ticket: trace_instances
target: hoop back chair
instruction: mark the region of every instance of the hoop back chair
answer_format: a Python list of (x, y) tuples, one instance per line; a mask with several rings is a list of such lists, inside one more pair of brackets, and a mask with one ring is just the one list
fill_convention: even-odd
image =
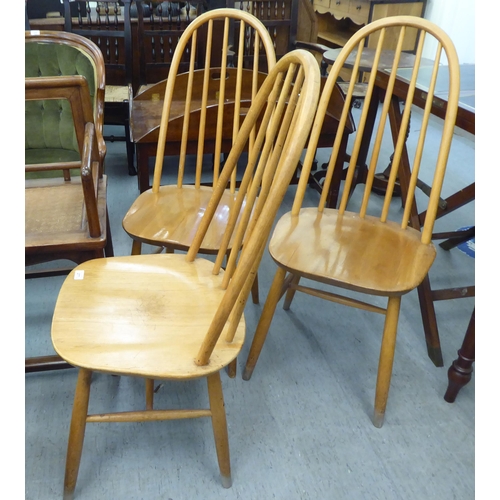
[[(140, 194), (123, 219), (123, 227), (133, 240), (132, 254), (140, 254), (143, 243), (165, 248), (169, 251), (188, 249), (220, 175), (223, 153), (227, 153), (234, 142), (242, 120), (265, 77), (259, 70), (259, 61), (263, 53), (270, 68), (276, 63), (272, 42), (266, 29), (254, 16), (236, 9), (215, 9), (200, 15), (187, 26), (176, 47), (165, 89), (161, 127), (165, 128), (166, 142), (159, 139), (152, 188)], [(227, 215), (237, 199), (237, 179), (235, 170), (224, 193), (219, 215), (215, 217), (199, 251), (206, 254), (216, 254), (219, 250), (228, 220)], [(245, 69), (244, 44), (231, 58), (228, 47), (233, 24), (236, 35), (241, 39), (248, 37), (252, 40), (253, 56), (251, 69)], [(166, 155), (179, 155), (176, 184), (161, 185), (164, 157)], [(190, 47), (190, 66), (187, 72), (178, 73), (186, 51)], [(213, 165), (207, 166), (203, 156), (213, 152)], [(223, 62), (230, 59), (235, 67), (227, 67)], [(254, 139), (257, 128), (250, 136), (250, 147)], [(202, 62), (201, 69), (197, 63), (201, 54)], [(190, 169), (195, 158), (194, 172)], [(254, 301), (259, 301), (254, 290)]]
[[(79, 370), (69, 437), (64, 493), (64, 498), (72, 498), (79, 468), (86, 422), (150, 421), (186, 418), (211, 417), (223, 486), (230, 487), (231, 481), (227, 427), (219, 372), (236, 358), (243, 344), (245, 333), (243, 310), (267, 242), (275, 216), (295, 170), (309, 133), (319, 95), (319, 71), (313, 57), (305, 51), (295, 51), (284, 57), (273, 69), (257, 94), (240, 129), (187, 254), (151, 254), (98, 259), (84, 263), (68, 276), (61, 288), (55, 308), (52, 325), (52, 341), (57, 352)], [(153, 401), (146, 400), (146, 410), (109, 414), (87, 415), (91, 377), (93, 371), (151, 379), (185, 380), (207, 378), (210, 409), (182, 410), (153, 409)], [(219, 261), (226, 253), (228, 247), (221, 247), (215, 262), (197, 256), (212, 219), (216, 217), (226, 186), (243, 153), (258, 118), (263, 124), (249, 150), (246, 169), (238, 201), (233, 208), (227, 233), (235, 232), (238, 241), (244, 241), (242, 252), (234, 245), (226, 269), (222, 271)], [(163, 143), (166, 136), (166, 121), (162, 121), (160, 138)], [(244, 197), (247, 201), (242, 215), (237, 222)]]
[[(278, 268), (255, 333), (243, 376), (246, 381), (251, 377), (269, 329), (277, 303), (285, 295), (284, 308), (288, 310), (296, 291), (363, 310), (381, 313), (385, 318), (377, 377), (373, 424), (378, 427), (383, 426), (393, 364), (401, 297), (417, 287), (428, 273), (436, 254), (431, 236), (456, 119), (460, 84), (458, 59), (452, 41), (439, 27), (424, 19), (407, 16), (395, 16), (371, 23), (360, 30), (346, 44), (331, 71), (321, 97), (304, 164), (304, 168), (292, 210), (279, 220), (270, 241), (269, 250)], [(349, 114), (355, 79), (350, 80), (342, 117), (334, 144), (323, 191), (318, 207), (302, 208), (307, 171), (311, 167), (326, 105), (344, 62), (356, 50), (355, 75), (367, 36), (377, 36), (378, 44), (367, 88), (367, 100), (371, 100), (378, 74), (376, 69), (385, 42), (391, 32), (398, 38), (398, 47), (394, 53), (394, 64), (383, 100), (379, 107), (379, 119), (374, 130), (366, 185), (361, 197), (359, 211), (355, 212), (347, 202), (359, 152), (365, 132), (367, 106), (363, 107), (352, 149), (350, 162), (339, 208), (325, 208), (325, 202), (339, 149), (343, 125)], [(418, 95), (417, 80), (419, 70), (430, 73), (428, 95), (410, 169), (400, 167), (402, 156), (410, 154), (406, 144), (406, 135), (413, 98)], [(438, 71), (446, 73), (449, 80), (448, 102), (439, 146), (435, 149), (424, 147)], [(402, 114), (399, 99), (393, 93), (396, 83), (397, 70), (404, 35), (409, 30), (418, 30), (418, 43), (414, 68)], [(370, 192), (384, 135), (389, 129), (394, 147), (393, 165), (383, 203)], [(416, 206), (415, 189), (420, 167), (428, 168), (433, 179), (431, 196), (422, 200), (427, 206), (426, 218), (421, 231)], [(434, 40), (436, 48), (433, 66), (420, 68), (425, 39)], [(390, 206), (397, 174), (400, 178), (405, 203), (403, 212), (399, 200)], [(388, 306), (380, 307), (376, 301), (365, 302), (362, 296), (386, 297)], [(317, 283), (332, 285), (337, 293), (318, 288)], [(299, 282), (302, 277), (311, 280), (312, 286), (302, 286)], [(446, 59), (447, 65), (440, 65), (441, 56)], [(341, 293), (343, 289), (348, 291), (346, 297)]]
[[(26, 278), (35, 278), (68, 274), (69, 269), (62, 267), (52, 269), (33, 267), (38, 264), (64, 260), (69, 260), (77, 264), (93, 258), (113, 255), (113, 250), (106, 203), (106, 177), (102, 171), (87, 80), (81, 75), (59, 77), (25, 78), (25, 98), (27, 102), (35, 102), (44, 106), (50, 100), (67, 101), (73, 117), (74, 129), (80, 151), (81, 161), (39, 164), (32, 167), (26, 164), (26, 171), (73, 170), (78, 167), (80, 175), (54, 178), (26, 179), (25, 198), (25, 252)], [(27, 372), (70, 367), (58, 356), (27, 357), (25, 368)]]
[[(79, 35), (58, 31), (25, 31), (25, 78), (80, 75), (86, 78), (93, 112), (93, 120), (99, 155), (100, 167), (102, 170), (106, 153), (106, 147), (103, 135), (105, 79), (104, 59), (100, 50), (93, 42)], [(42, 166), (36, 169), (35, 164), (81, 162), (81, 149), (73, 127), (73, 118), (68, 101), (49, 100), (43, 103), (31, 101), (25, 102), (25, 163), (31, 166), (27, 178), (61, 175), (61, 171), (56, 172), (52, 169), (46, 169)], [(68, 180), (70, 171), (63, 170)]]
[(134, 147), (130, 131), (130, 107), (135, 90), (133, 86), (134, 54), (132, 43), (132, 32), (130, 11), (132, 0), (106, 0), (97, 2), (95, 9), (91, 7), (92, 2), (76, 0), (64, 0), (64, 28), (66, 32), (75, 33), (92, 40), (102, 52), (105, 65), (106, 78), (105, 109), (104, 121), (108, 125), (119, 125), (124, 127), (125, 132), (124, 136), (118, 136), (110, 135), (105, 138), (111, 142), (117, 140), (126, 141), (128, 174), (135, 175), (136, 171), (134, 164)]

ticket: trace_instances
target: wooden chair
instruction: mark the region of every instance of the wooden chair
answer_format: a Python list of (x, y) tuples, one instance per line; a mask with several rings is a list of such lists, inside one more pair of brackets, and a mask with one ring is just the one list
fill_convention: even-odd
[[(279, 220), (270, 241), (269, 250), (278, 267), (253, 339), (243, 376), (246, 381), (250, 379), (267, 334), (278, 301), (286, 293), (284, 308), (288, 309), (296, 291), (364, 310), (383, 314), (385, 319), (375, 396), (374, 426), (381, 427), (383, 423), (391, 377), (401, 297), (418, 286), (428, 273), (436, 254), (431, 237), (456, 118), (460, 85), (458, 60), (452, 41), (439, 27), (424, 19), (407, 16), (394, 16), (371, 23), (360, 30), (349, 40), (332, 69), (322, 94), (304, 163), (304, 169), (292, 210)], [(308, 171), (312, 163), (326, 105), (344, 62), (354, 49), (361, 55), (367, 35), (378, 36), (377, 55), (367, 88), (367, 100), (371, 99), (377, 73), (378, 56), (389, 33), (395, 33), (399, 42), (374, 137), (368, 175), (359, 211), (347, 210), (346, 206), (366, 121), (366, 105), (360, 117), (339, 209), (325, 208), (325, 200), (338, 154), (342, 128), (350, 109), (355, 79), (350, 80), (342, 118), (333, 147), (324, 189), (317, 208), (301, 208)], [(402, 212), (399, 199), (391, 212), (392, 191), (406, 140), (406, 131), (415, 91), (417, 74), (425, 37), (435, 41), (437, 47), (427, 103), (417, 144), (411, 173), (399, 168), (399, 175), (407, 202)], [(407, 30), (419, 30), (419, 40), (415, 68), (410, 84), (401, 124), (394, 126), (391, 104), (400, 102), (392, 96), (402, 41)], [(449, 98), (440, 144), (436, 151), (423, 148), (433, 96), (432, 90), (438, 70), (447, 72), (449, 77)], [(388, 114), (392, 126), (391, 131), (395, 152), (389, 185), (383, 203), (370, 194), (384, 133), (390, 129), (386, 125)], [(415, 186), (424, 152), (425, 162), (433, 173), (434, 180), (430, 197), (423, 196), (423, 201), (428, 203), (426, 220), (421, 233), (415, 198)], [(387, 307), (380, 306), (380, 301), (363, 302), (365, 295), (387, 298)], [(335, 287), (335, 293), (314, 288), (314, 281)], [(300, 286), (301, 277), (312, 280), (312, 286)], [(394, 213), (400, 217), (400, 223), (389, 219)], [(448, 66), (440, 66), (440, 57), (447, 59)], [(347, 291), (347, 296), (341, 294), (342, 289)]]
[(121, 140), (126, 142), (128, 171), (129, 175), (136, 175), (136, 170), (134, 164), (134, 145), (131, 139), (130, 126), (130, 104), (137, 89), (133, 89), (133, 70), (134, 64), (130, 10), (132, 0), (106, 0), (97, 2), (97, 6), (92, 9), (90, 1), (64, 0), (64, 28), (66, 32), (76, 33), (93, 41), (100, 49), (104, 58), (106, 74), (105, 110), (104, 118), (105, 124), (124, 126), (125, 132), (123, 137), (112, 135), (106, 136), (106, 140), (110, 141)]
[[(78, 264), (90, 259), (106, 256), (113, 256), (113, 250), (106, 203), (106, 177), (102, 171), (93, 118), (92, 105), (86, 79), (80, 75), (69, 76), (25, 78), (25, 100), (44, 105), (48, 100), (67, 101), (74, 119), (74, 127), (82, 161), (26, 165), (26, 171), (62, 170), (67, 173), (64, 177), (26, 180), (25, 199), (25, 250), (26, 278), (36, 278), (68, 274), (70, 270), (66, 267), (51, 269), (36, 265), (63, 260), (69, 260)], [(26, 359), (25, 372), (40, 371), (70, 367), (58, 356), (45, 356)], [(79, 176), (71, 178), (70, 170), (79, 169)], [(54, 116), (48, 116), (52, 127), (56, 126)]]
[[(266, 75), (258, 72), (258, 63), (262, 53), (271, 68), (276, 64), (272, 42), (266, 29), (254, 16), (236, 9), (215, 9), (202, 14), (189, 24), (177, 43), (165, 89), (162, 120), (165, 116), (166, 142), (159, 140), (152, 188), (140, 194), (123, 219), (123, 227), (133, 240), (132, 254), (140, 254), (143, 243), (166, 248), (169, 252), (188, 249), (218, 180), (222, 161), (222, 153), (227, 153), (235, 139), (241, 122)], [(228, 214), (238, 198), (236, 172), (235, 170), (220, 206), (220, 210), (200, 248), (201, 253), (216, 254), (219, 250), (228, 220)], [(179, 156), (177, 185), (161, 185), (163, 164), (165, 154)], [(228, 46), (233, 23), (236, 37), (242, 40), (248, 38), (247, 48), (252, 48), (253, 63), (250, 69), (246, 68), (245, 44), (241, 43), (237, 52), (230, 57)], [(191, 47), (189, 72), (178, 73), (187, 47)], [(208, 167), (203, 162), (205, 153), (213, 153), (213, 166)], [(196, 162), (194, 175), (188, 173), (189, 161), (194, 157)], [(258, 302), (256, 281), (253, 300)], [(231, 60), (231, 67), (226, 67), (227, 60)], [(155, 86), (153, 91), (158, 92), (160, 87)]]
[[(309, 134), (319, 95), (319, 71), (313, 57), (305, 51), (295, 51), (284, 57), (273, 69), (255, 97), (237, 136), (187, 254), (153, 254), (97, 259), (78, 266), (63, 283), (55, 308), (52, 326), (52, 340), (56, 351), (79, 371), (69, 437), (64, 493), (65, 500), (73, 497), (87, 422), (129, 422), (211, 417), (223, 486), (231, 486), (229, 452), (225, 412), (219, 372), (236, 358), (244, 342), (245, 326), (243, 311), (277, 211), (293, 175)], [(153, 387), (147, 383), (146, 410), (87, 415), (92, 372), (156, 379), (185, 380), (207, 378), (210, 408), (189, 410), (153, 409)], [(213, 218), (217, 217), (227, 184), (240, 159), (245, 159), (247, 166), (236, 204), (232, 208), (225, 241), (234, 233), (237, 240), (244, 243), (240, 257), (238, 244), (233, 247), (226, 270), (222, 272), (220, 264), (229, 246), (221, 247), (215, 262), (197, 256)], [(259, 118), (263, 123), (245, 156), (246, 146)], [(164, 115), (160, 134), (160, 144), (165, 142), (168, 115)], [(245, 201), (245, 208), (240, 218), (240, 207)]]
[[(25, 31), (25, 78), (80, 75), (86, 78), (90, 95), (100, 166), (102, 170), (106, 153), (106, 147), (103, 135), (104, 111), (105, 77), (104, 59), (100, 50), (93, 42), (79, 35), (58, 31)], [(52, 100), (45, 102), (41, 108), (39, 103), (26, 101), (25, 108), (25, 163), (32, 166), (26, 177), (61, 176), (61, 171), (39, 169), (35, 173), (33, 164), (79, 162), (81, 158), (81, 151), (73, 129), (73, 118), (68, 104)], [(50, 117), (61, 125), (55, 128)]]

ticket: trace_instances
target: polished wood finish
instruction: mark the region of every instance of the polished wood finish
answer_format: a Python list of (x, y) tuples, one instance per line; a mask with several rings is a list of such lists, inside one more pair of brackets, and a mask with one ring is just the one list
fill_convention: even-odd
[(461, 346), (458, 352), (458, 358), (450, 365), (448, 372), (448, 386), (444, 398), (446, 402), (453, 403), (459, 392), (465, 385), (469, 383), (472, 377), (473, 368), (472, 367), (475, 360), (475, 309), (472, 314)]
[[(81, 455), (86, 422), (150, 421), (183, 418), (211, 417), (223, 487), (231, 486), (231, 476), (225, 412), (219, 372), (234, 360), (242, 348), (245, 335), (244, 308), (278, 210), (293, 176), (309, 135), (320, 91), (319, 70), (313, 56), (304, 51), (294, 51), (283, 57), (273, 68), (255, 97), (238, 132), (187, 254), (157, 254), (125, 256), (92, 260), (84, 263), (71, 272), (63, 284), (55, 306), (52, 325), (52, 340), (56, 353), (80, 369), (70, 430), (63, 498), (73, 498)], [(91, 375), (94, 371), (118, 375), (136, 376), (147, 380), (146, 385), (151, 388), (151, 380), (162, 379), (182, 380), (207, 377), (209, 408), (186, 410), (153, 409), (153, 399), (147, 399), (145, 410), (87, 415)], [(226, 234), (215, 261), (198, 257), (202, 243), (224, 195), (227, 185), (240, 160), (248, 163), (238, 194), (238, 201), (230, 216)], [(220, 263), (227, 255), (232, 233), (236, 240), (223, 271)], [(165, 144), (166, 128), (163, 120), (158, 143)], [(254, 138), (250, 140), (260, 119), (262, 124)], [(239, 210), (245, 199), (245, 209)]]
[[(243, 376), (246, 381), (250, 378), (267, 335), (277, 302), (286, 293), (285, 307), (289, 308), (296, 290), (352, 307), (384, 314), (385, 322), (378, 369), (373, 422), (378, 428), (383, 424), (391, 378), (401, 297), (418, 286), (427, 275), (436, 254), (431, 238), (457, 113), (460, 83), (458, 59), (452, 41), (441, 29), (429, 21), (410, 16), (397, 16), (373, 22), (356, 32), (344, 47), (333, 66), (322, 94), (306, 155), (302, 174), (292, 209), (279, 220), (269, 245), (270, 253), (279, 267), (253, 339)], [(400, 31), (400, 37), (382, 107), (381, 115), (375, 130), (365, 187), (358, 211), (346, 210), (367, 120), (368, 106), (363, 107), (353, 145), (344, 188), (338, 209), (326, 207), (327, 196), (339, 154), (343, 127), (348, 118), (362, 53), (358, 53), (347, 92), (345, 103), (326, 176), (324, 189), (317, 208), (302, 208), (306, 180), (313, 161), (326, 107), (333, 87), (350, 54), (364, 46), (366, 38), (376, 34), (379, 40), (367, 89), (367, 98), (369, 102), (374, 89), (378, 62), (385, 47), (383, 43), (387, 29)], [(408, 28), (417, 29), (420, 33), (415, 65), (420, 66), (424, 38), (436, 38), (438, 47), (431, 82), (436, 80), (441, 55), (449, 64), (442, 67), (449, 75), (449, 97), (440, 146), (435, 154), (426, 150), (426, 158), (434, 167), (434, 180), (423, 227), (410, 225), (415, 205), (414, 196), (423, 151), (433, 94), (429, 93), (411, 171), (406, 182), (405, 204), (399, 221), (390, 221), (390, 209), (394, 187), (405, 145), (410, 112), (416, 85), (416, 72), (411, 82), (405, 100), (404, 113), (399, 127), (388, 127), (389, 112), (399, 59), (405, 35)], [(390, 131), (395, 147), (393, 166), (389, 178), (387, 191), (378, 215), (369, 206), (373, 182), (384, 133)], [(301, 277), (335, 287), (335, 294), (300, 285)], [(365, 296), (387, 297), (387, 307), (376, 306), (366, 301)], [(344, 295), (342, 289), (356, 294)]]
[[(273, 67), (276, 61), (272, 42), (265, 27), (253, 15), (234, 9), (217, 9), (198, 17), (185, 30), (176, 47), (168, 80), (150, 88), (134, 101), (133, 128), (135, 140), (155, 141), (157, 147), (153, 186), (138, 197), (123, 219), (123, 227), (133, 240), (133, 253), (140, 253), (141, 243), (164, 247), (171, 251), (188, 249), (218, 180), (223, 152), (229, 151), (243, 119), (265, 76), (259, 72), (259, 62), (263, 56), (269, 69)], [(217, 253), (223, 240), (230, 215), (239, 204), (236, 192), (236, 176), (233, 175), (219, 207), (219, 214), (214, 219), (200, 249), (201, 253)], [(160, 186), (164, 154), (179, 155), (177, 185)], [(238, 49), (232, 58), (235, 68), (213, 67), (211, 60), (224, 61), (229, 59), (228, 46), (232, 36), (240, 40)], [(214, 162), (207, 186), (202, 186), (203, 156), (207, 153), (213, 153)], [(189, 71), (178, 73), (187, 46), (192, 46)], [(196, 155), (196, 171), (193, 178), (185, 174), (190, 155)], [(160, 118), (157, 98), (160, 92), (164, 95), (163, 108)], [(196, 61), (201, 58), (206, 61), (200, 70)], [(222, 52), (215, 53), (212, 43), (219, 45)], [(230, 28), (230, 21), (236, 21), (234, 33)], [(258, 291), (254, 289), (254, 301), (258, 301)], [(150, 130), (153, 119), (159, 126)], [(143, 120), (136, 121), (138, 109)], [(250, 143), (254, 140), (256, 129), (251, 136)], [(166, 139), (158, 140), (162, 133)], [(245, 68), (250, 61), (250, 69)]]
[[(106, 187), (107, 179), (102, 169), (93, 119), (93, 110), (86, 79), (80, 75), (64, 77), (42, 77), (25, 79), (25, 100), (67, 99), (71, 106), (77, 138), (82, 160), (77, 164), (50, 164), (26, 165), (26, 171), (55, 170), (64, 170), (69, 180), (62, 178), (27, 180), (25, 192), (25, 265), (29, 267), (41, 263), (56, 261), (61, 259), (70, 260), (78, 264), (90, 259), (113, 255), (113, 249), (106, 205)], [(26, 359), (25, 370), (27, 372), (66, 368), (71, 367), (58, 356), (44, 356)], [(43, 277), (68, 271), (58, 270), (27, 271), (26, 278)], [(77, 166), (82, 174), (77, 178), (71, 178), (69, 171)]]

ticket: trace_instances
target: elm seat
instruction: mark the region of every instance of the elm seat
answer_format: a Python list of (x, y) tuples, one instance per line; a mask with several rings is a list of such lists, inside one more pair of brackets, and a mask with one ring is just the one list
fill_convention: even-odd
[[(99, 152), (101, 168), (105, 159), (106, 148), (102, 134), (103, 122), (105, 76), (104, 71), (104, 62), (102, 54), (95, 44), (81, 36), (62, 32), (38, 31), (25, 31), (25, 78), (80, 75), (86, 78), (93, 110), (95, 131)], [(73, 124), (73, 117), (67, 100), (45, 100), (43, 101), (26, 101), (25, 106), (25, 164), (30, 165), (81, 161), (80, 152)], [(26, 178), (35, 178), (61, 176), (60, 171), (44, 171), (26, 172)], [(73, 174), (79, 173), (74, 169)]]

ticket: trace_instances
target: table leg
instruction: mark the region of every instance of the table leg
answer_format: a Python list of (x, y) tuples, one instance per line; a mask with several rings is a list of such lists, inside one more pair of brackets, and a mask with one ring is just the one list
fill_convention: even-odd
[(140, 193), (142, 193), (150, 188), (149, 169), (149, 154), (147, 145), (136, 144), (137, 162), (137, 170), (138, 186)]
[(444, 397), (445, 401), (450, 403), (454, 402), (457, 395), (461, 388), (465, 386), (471, 379), (473, 369), (472, 366), (475, 359), (475, 309), (474, 309), (460, 349), (458, 352), (458, 358), (453, 362), (448, 371), (448, 387)]

